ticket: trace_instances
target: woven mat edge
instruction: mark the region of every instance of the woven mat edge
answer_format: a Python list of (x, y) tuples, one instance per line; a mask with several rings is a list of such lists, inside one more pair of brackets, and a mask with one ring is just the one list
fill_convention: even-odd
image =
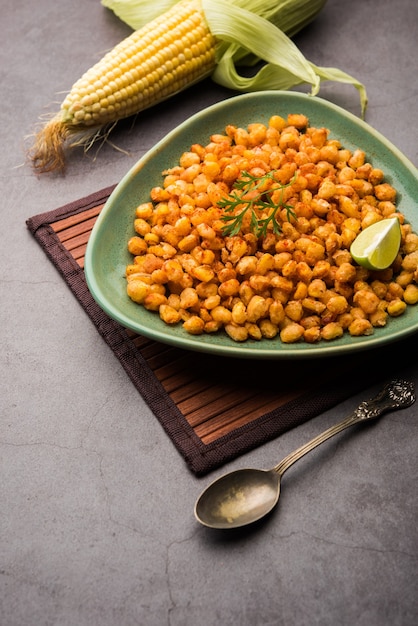
[(86, 283), (83, 270), (62, 244), (51, 227), (52, 223), (76, 213), (82, 212), (106, 200), (114, 186), (113, 186), (53, 210), (39, 214), (27, 219), (26, 224), (28, 229), (67, 284), (101, 336), (109, 346), (148, 405), (156, 416), (192, 471), (196, 473), (207, 473), (211, 468), (204, 454), (205, 446), (197, 436), (169, 395), (155, 376), (148, 364), (127, 334), (124, 328), (105, 314), (92, 297)]

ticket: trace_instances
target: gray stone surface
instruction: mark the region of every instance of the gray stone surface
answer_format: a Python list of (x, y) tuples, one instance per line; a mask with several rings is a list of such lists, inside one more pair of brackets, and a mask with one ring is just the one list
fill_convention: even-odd
[[(35, 3), (16, 0), (2, 4), (0, 64), (2, 98), (0, 133), (1, 184), (0, 307), (0, 623), (4, 626), (263, 626), (412, 626), (418, 623), (418, 459), (417, 406), (381, 420), (375, 427), (350, 433), (306, 457), (286, 475), (281, 502), (274, 515), (259, 527), (229, 535), (209, 532), (193, 521), (194, 500), (208, 479), (195, 479), (69, 290), (26, 229), (24, 220), (118, 182), (135, 161), (169, 130), (196, 111), (231, 94), (208, 81), (161, 106), (132, 123), (121, 125), (111, 139), (123, 152), (108, 144), (84, 157), (76, 152), (71, 158), (66, 176), (37, 177), (25, 163), (24, 144), (35, 123), (91, 64), (130, 31), (97, 0), (39, 0)], [(416, 67), (418, 10), (417, 0), (329, 0), (318, 19), (296, 38), (302, 50), (314, 63), (342, 68), (367, 84), (370, 102), (366, 120), (393, 142), (413, 163), (418, 164), (417, 106), (418, 86)], [(334, 409), (229, 464), (226, 469), (252, 465), (266, 468), (353, 409), (361, 398), (354, 397)], [(358, 115), (358, 97), (353, 87), (328, 83), (320, 94)], [(406, 374), (417, 382), (418, 369), (413, 367)]]

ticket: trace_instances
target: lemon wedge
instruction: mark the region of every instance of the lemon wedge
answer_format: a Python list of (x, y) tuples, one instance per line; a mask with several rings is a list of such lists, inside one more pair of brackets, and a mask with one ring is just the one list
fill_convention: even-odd
[(351, 245), (350, 252), (353, 258), (359, 265), (371, 270), (382, 270), (388, 268), (394, 261), (399, 251), (401, 240), (401, 234), (400, 223), (397, 217), (382, 220), (371, 225), (363, 230), (356, 238)]

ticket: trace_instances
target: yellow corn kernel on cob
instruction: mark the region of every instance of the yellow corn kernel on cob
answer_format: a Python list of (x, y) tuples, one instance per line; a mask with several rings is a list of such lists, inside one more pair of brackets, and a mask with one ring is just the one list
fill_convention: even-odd
[(108, 53), (76, 82), (62, 103), (60, 112), (49, 121), (37, 134), (30, 155), (35, 170), (42, 172), (64, 169), (64, 143), (73, 138), (72, 145), (83, 144), (109, 125), (152, 106), (210, 75), (215, 68), (215, 39), (208, 28), (199, 0), (182, 0), (177, 5), (125, 39)]

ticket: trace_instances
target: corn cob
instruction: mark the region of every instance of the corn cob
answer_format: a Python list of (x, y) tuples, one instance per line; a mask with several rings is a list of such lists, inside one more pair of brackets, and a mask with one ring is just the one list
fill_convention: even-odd
[[(321, 80), (334, 80), (353, 84), (359, 90), (364, 113), (367, 99), (363, 85), (345, 73), (335, 68), (320, 68), (307, 61), (286, 34), (293, 35), (309, 23), (322, 8), (327, 0), (181, 0), (163, 13), (158, 13), (158, 6), (149, 8), (157, 16), (148, 23), (140, 18), (141, 27), (115, 47), (78, 80), (62, 103), (60, 111), (39, 130), (29, 154), (34, 169), (40, 172), (63, 170), (65, 163), (65, 147), (81, 145), (88, 149), (98, 137), (106, 137), (116, 123), (122, 119), (138, 113), (164, 100), (208, 76), (223, 86), (245, 92), (263, 89), (288, 89), (298, 84), (312, 84), (312, 95), (317, 94)], [(250, 78), (240, 76), (236, 71), (236, 65), (252, 65), (260, 60), (266, 61), (265, 66)], [(102, 0), (105, 6), (117, 5), (122, 12), (131, 0)], [(137, 7), (138, 16), (145, 0), (132, 0)]]
[(108, 53), (76, 82), (62, 103), (60, 112), (49, 121), (38, 133), (30, 155), (35, 169), (44, 172), (63, 169), (65, 161), (64, 146), (67, 140), (76, 137), (73, 145), (81, 144), (108, 125), (146, 109), (210, 75), (215, 67), (215, 40), (206, 24), (199, 0), (182, 0), (171, 9), (125, 39)]

